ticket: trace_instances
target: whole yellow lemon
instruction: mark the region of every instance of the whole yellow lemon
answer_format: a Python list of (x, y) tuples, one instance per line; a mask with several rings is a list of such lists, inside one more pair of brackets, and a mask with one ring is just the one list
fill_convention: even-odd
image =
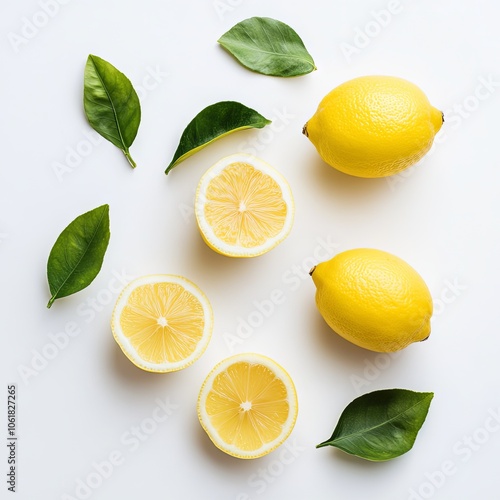
[(414, 342), (425, 340), (430, 335), (430, 320), (433, 310), (433, 303), (429, 290), (421, 276), (407, 263), (394, 255), (380, 250), (361, 248), (346, 251), (338, 254), (328, 261), (318, 264), (310, 273), (316, 286), (316, 304), (327, 324), (337, 333), (349, 341), (363, 348), (378, 352), (393, 352), (404, 348)]
[(310, 139), (324, 161), (338, 170), (354, 176), (369, 178), (384, 177), (395, 174), (419, 161), (431, 148), (435, 135), (440, 129), (444, 121), (443, 113), (431, 105), (425, 94), (415, 85), (401, 78), (386, 76), (365, 76), (348, 81), (337, 87), (324, 97), (314, 115), (303, 128), (303, 133)]

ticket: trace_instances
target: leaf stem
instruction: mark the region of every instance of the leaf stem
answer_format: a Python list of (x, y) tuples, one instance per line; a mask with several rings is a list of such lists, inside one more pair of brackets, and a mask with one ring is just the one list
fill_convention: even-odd
[(136, 168), (136, 163), (131, 156), (128, 150), (129, 149), (123, 151), (128, 161), (132, 168)]
[(47, 307), (49, 310), (56, 299), (56, 297), (54, 294), (50, 299), (47, 305)]

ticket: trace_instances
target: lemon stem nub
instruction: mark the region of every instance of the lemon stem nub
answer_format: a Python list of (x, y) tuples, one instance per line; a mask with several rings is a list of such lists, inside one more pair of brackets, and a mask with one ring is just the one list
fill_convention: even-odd
[(307, 129), (307, 122), (303, 127), (302, 132), (306, 137), (309, 137)]
[(317, 266), (313, 266), (309, 272), (309, 275), (312, 276), (314, 271), (315, 271), (316, 267)]

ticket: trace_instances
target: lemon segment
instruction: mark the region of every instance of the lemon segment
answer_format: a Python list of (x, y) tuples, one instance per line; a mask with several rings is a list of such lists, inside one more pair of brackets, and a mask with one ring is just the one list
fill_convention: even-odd
[(298, 407), (296, 391), (292, 380), (286, 371), (273, 360), (258, 354), (248, 353), (233, 356), (221, 362), (210, 372), (202, 386), (198, 401), (198, 414), (201, 425), (216, 446), (229, 455), (244, 459), (258, 458), (271, 452), (283, 443), (292, 431), (297, 417)]
[(400, 78), (385, 76), (365, 76), (348, 81), (335, 88), (323, 98), (313, 116), (304, 127), (303, 132), (311, 141), (324, 161), (338, 170), (353, 176), (369, 178), (383, 177), (395, 174), (419, 161), (431, 148), (435, 135), (440, 129), (444, 120), (443, 113), (431, 105), (428, 99), (421, 89), (412, 83)]
[(201, 179), (196, 193), (195, 212), (198, 226), (204, 240), (212, 249), (221, 254), (234, 257), (253, 257), (267, 252), (284, 240), (289, 233), (293, 224), (294, 210), (293, 197), (288, 184), (281, 174), (261, 160), (247, 154), (237, 154), (222, 159), (207, 171)]
[(414, 342), (425, 340), (430, 334), (430, 321), (433, 310), (433, 301), (425, 281), (411, 266), (401, 259), (389, 253), (379, 250), (362, 248), (342, 252), (328, 261), (319, 264), (310, 272), (316, 287), (316, 302), (318, 309), (327, 323), (335, 332), (356, 345), (377, 352), (393, 352), (404, 348)]
[(158, 372), (168, 372), (183, 369), (198, 359), (206, 348), (211, 336), (213, 324), (213, 315), (209, 301), (200, 289), (193, 283), (183, 277), (171, 275), (152, 275), (137, 279), (128, 284), (119, 297), (114, 309), (112, 319), (112, 330), (114, 338), (128, 358), (137, 366), (147, 371)]

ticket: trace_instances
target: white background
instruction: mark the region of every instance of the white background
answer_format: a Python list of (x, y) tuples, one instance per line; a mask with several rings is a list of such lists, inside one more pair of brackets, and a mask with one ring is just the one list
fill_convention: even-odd
[[(6, 481), (7, 447), (0, 447), (1, 498), (52, 500), (84, 498), (85, 490), (75, 491), (79, 480), (101, 485), (85, 494), (93, 500), (152, 498), (199, 499), (373, 499), (378, 500), (499, 498), (498, 460), (500, 407), (498, 286), (500, 153), (498, 146), (500, 87), (498, 19), (500, 11), (494, 2), (310, 0), (306, 2), (126, 0), (70, 0), (48, 19), (36, 0), (4, 0), (0, 21), (3, 70), (1, 82), (2, 144), (0, 232), (1, 300), (1, 436), (6, 434), (7, 383), (18, 384), (18, 494), (9, 496)], [(391, 179), (365, 180), (342, 175), (323, 163), (301, 130), (326, 92), (346, 80), (369, 73), (402, 76), (419, 85), (447, 118), (435, 149), (417, 167)], [(362, 246), (380, 248), (400, 256), (416, 268), (427, 282), (435, 300), (432, 337), (426, 342), (411, 346), (394, 358), (359, 349), (330, 332), (314, 306), (314, 285), (305, 272), (326, 254), (320, 242), (329, 253)], [(273, 357), (289, 371), (299, 392), (299, 418), (287, 446), (257, 461), (243, 461), (226, 456), (212, 445), (198, 423), (195, 407), (201, 383), (214, 364), (232, 353), (254, 351)], [(191, 210), (195, 188), (203, 172), (222, 156), (252, 148), (288, 178), (296, 200), (296, 221), (289, 238), (269, 254), (250, 260), (235, 260), (215, 254), (201, 240)], [(121, 272), (130, 277), (153, 273), (184, 274), (207, 293), (215, 312), (214, 336), (203, 358), (185, 371), (162, 375), (145, 373), (129, 363), (112, 338), (109, 323)], [(370, 463), (329, 448), (315, 449), (316, 444), (329, 437), (343, 408), (362, 392), (396, 387), (435, 392), (430, 412), (411, 452), (387, 463)], [(90, 148), (85, 135), (91, 132), (82, 110), (83, 71), (88, 53), (98, 54), (125, 73), (141, 93), (143, 120), (131, 152), (139, 166), (133, 172), (120, 151), (104, 140)], [(101, 272), (90, 287), (45, 309), (49, 296), (45, 272), (48, 254), (60, 231), (77, 216), (104, 203), (110, 203), (111, 239)], [(314, 74), (292, 79), (265, 77), (242, 68), (215, 41), (238, 21), (257, 15), (273, 17), (290, 24), (301, 36), (319, 68)], [(203, 107), (221, 100), (237, 100), (273, 119), (275, 130), (239, 132), (208, 147), (177, 167), (168, 177), (163, 174), (185, 126)], [(75, 322), (80, 333), (55, 352), (51, 338)], [(177, 406), (166, 421), (152, 425), (158, 398)], [(119, 454), (121, 461), (106, 478), (96, 475), (94, 465)], [(257, 310), (278, 289), (285, 299), (264, 319)], [(373, 13), (392, 7), (395, 12), (385, 27), (375, 24)], [(151, 432), (138, 446), (129, 440), (135, 425)], [(76, 147), (88, 155), (68, 165), (66, 156)], [(258, 325), (250, 331), (240, 325), (249, 318)], [(359, 29), (371, 33), (363, 48)], [(44, 26), (29, 30), (25, 23), (33, 21)], [(358, 51), (346, 58), (347, 43)], [(231, 347), (229, 337), (241, 341)]]

